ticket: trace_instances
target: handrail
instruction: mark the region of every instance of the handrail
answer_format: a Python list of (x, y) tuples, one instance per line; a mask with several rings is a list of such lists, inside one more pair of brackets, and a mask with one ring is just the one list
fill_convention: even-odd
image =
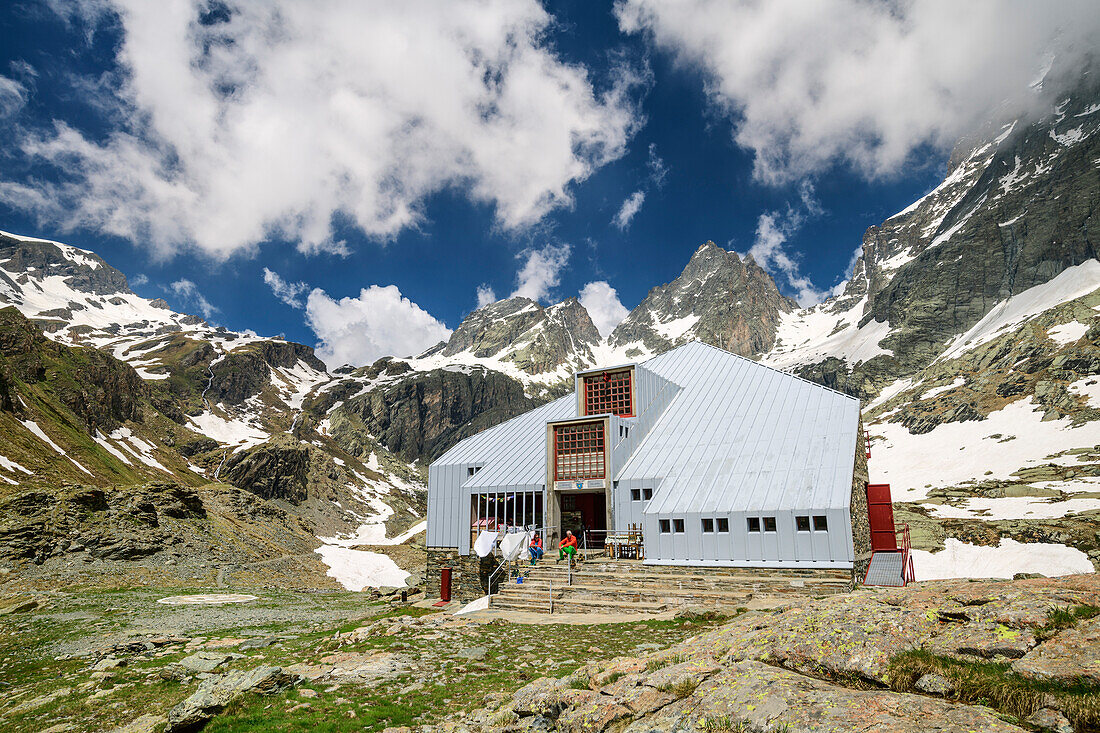
[(900, 548), (902, 553), (902, 574), (903, 586), (915, 580), (915, 575), (911, 550), (911, 542), (910, 529), (908, 524), (903, 524), (901, 528), (896, 530), (896, 534), (901, 534)]
[[(505, 525), (502, 531), (503, 534), (515, 533), (522, 532), (527, 533), (527, 532), (544, 534), (544, 527), (539, 527), (529, 528), (525, 526), (513, 525)], [(503, 558), (498, 565), (490, 574), (488, 580), (487, 596), (491, 598), (493, 586), (493, 580), (497, 575), (510, 561)]]

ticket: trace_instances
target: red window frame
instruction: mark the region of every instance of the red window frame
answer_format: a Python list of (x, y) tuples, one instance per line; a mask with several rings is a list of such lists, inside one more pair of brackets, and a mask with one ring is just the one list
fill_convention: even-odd
[(554, 481), (572, 480), (601, 479), (605, 477), (605, 451), (604, 426), (602, 421), (557, 425), (553, 426), (554, 454)]
[(634, 417), (632, 394), (632, 373), (630, 369), (614, 372), (606, 372), (583, 376), (585, 415), (606, 414), (610, 413), (623, 417)]

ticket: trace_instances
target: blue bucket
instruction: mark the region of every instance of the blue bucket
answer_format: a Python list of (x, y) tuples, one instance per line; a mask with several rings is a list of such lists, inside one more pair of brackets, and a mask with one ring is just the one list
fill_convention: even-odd
[(521, 584), (524, 582), (524, 578), (521, 576), (522, 577), (517, 577), (516, 582), (517, 584)]

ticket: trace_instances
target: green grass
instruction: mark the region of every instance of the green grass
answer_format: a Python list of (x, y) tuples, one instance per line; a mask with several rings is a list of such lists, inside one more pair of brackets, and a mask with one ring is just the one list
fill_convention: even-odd
[[(412, 669), (401, 677), (362, 684), (347, 684), (327, 693), (325, 680), (269, 697), (250, 695), (241, 699), (207, 726), (206, 731), (379, 731), (389, 726), (437, 724), (450, 715), (485, 707), (487, 694), (508, 694), (541, 676), (557, 677), (587, 688), (577, 671), (589, 662), (639, 654), (638, 645), (656, 643), (667, 647), (699, 632), (705, 623), (678, 620), (646, 621), (586, 626), (495, 623), (449, 627), (444, 638), (432, 638), (439, 632), (431, 625), (411, 624), (390, 637), (383, 633), (396, 620), (437, 613), (436, 609), (394, 608), (386, 604), (367, 605), (361, 595), (352, 593), (316, 594), (263, 590), (253, 608), (279, 607), (342, 613), (293, 623), (281, 620), (246, 622), (227, 629), (224, 623), (189, 630), (190, 636), (247, 638), (259, 634), (284, 636), (280, 644), (246, 652), (248, 658), (231, 662), (226, 669), (249, 669), (262, 664), (285, 666), (297, 662), (317, 663), (332, 652), (394, 652), (407, 657)], [(0, 692), (17, 701), (31, 700), (62, 688), (76, 688), (89, 682), (92, 658), (54, 660), (60, 646), (110, 633), (127, 633), (137, 618), (128, 613), (130, 609), (155, 607), (157, 597), (211, 591), (209, 587), (115, 589), (70, 587), (43, 612), (0, 617)], [(76, 730), (110, 730), (147, 712), (162, 715), (196, 690), (198, 679), (185, 683), (159, 672), (195, 650), (180, 647), (163, 656), (133, 656), (107, 679), (23, 713), (7, 717), (3, 725), (15, 730), (39, 731), (57, 723), (68, 723)], [(355, 641), (334, 638), (334, 634), (374, 624), (378, 632)], [(458, 654), (466, 647), (486, 647), (486, 658), (473, 661)], [(50, 614), (87, 613), (88, 619), (53, 620)], [(90, 698), (97, 690), (110, 690), (100, 698)], [(315, 697), (302, 696), (303, 689), (313, 689)]]
[(1060, 630), (1076, 626), (1079, 621), (1089, 619), (1100, 616), (1100, 606), (1083, 604), (1069, 607), (1052, 607), (1048, 613), (1048, 621), (1040, 630), (1039, 637), (1048, 638)]
[(956, 690), (948, 697), (961, 702), (988, 706), (1003, 714), (1025, 721), (1040, 708), (1051, 706), (1051, 701), (1065, 715), (1078, 730), (1092, 730), (1100, 724), (1100, 685), (1083, 680), (1068, 682), (1037, 680), (1016, 674), (1008, 663), (963, 661), (934, 654), (925, 650), (913, 650), (894, 657), (891, 661), (889, 671), (890, 685), (895, 691), (910, 692), (915, 690), (915, 683), (923, 674), (936, 673), (948, 679)]

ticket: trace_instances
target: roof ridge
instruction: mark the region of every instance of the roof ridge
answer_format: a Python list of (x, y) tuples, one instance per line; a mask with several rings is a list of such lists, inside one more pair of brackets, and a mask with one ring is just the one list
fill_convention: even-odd
[(693, 344), (697, 344), (715, 350), (758, 366), (801, 381), (812, 386), (828, 391), (849, 399), (862, 403), (860, 399), (851, 395), (807, 379), (791, 372), (785, 371), (764, 363), (727, 350), (696, 338), (660, 354), (654, 356), (642, 363), (643, 364)]

